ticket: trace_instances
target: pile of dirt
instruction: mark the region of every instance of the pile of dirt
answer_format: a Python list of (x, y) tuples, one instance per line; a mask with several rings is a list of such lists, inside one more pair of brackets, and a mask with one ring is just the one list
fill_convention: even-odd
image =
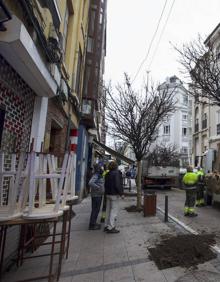
[(192, 266), (196, 266), (198, 264), (203, 263), (212, 259), (216, 258), (217, 255), (210, 249), (210, 245), (215, 245), (215, 235), (211, 234), (194, 235), (188, 234), (190, 235), (179, 235), (175, 237), (171, 237), (163, 240), (157, 245), (153, 248), (148, 248), (150, 253), (150, 257), (156, 264), (159, 269), (164, 269), (179, 266), (188, 268)]
[(141, 208), (137, 208), (137, 206), (133, 205), (123, 208), (128, 212), (142, 212), (143, 211), (143, 207)]

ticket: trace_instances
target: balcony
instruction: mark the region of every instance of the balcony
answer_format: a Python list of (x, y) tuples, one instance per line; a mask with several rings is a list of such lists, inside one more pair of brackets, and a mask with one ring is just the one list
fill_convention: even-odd
[(47, 66), (43, 60), (37, 46), (34, 42), (26, 28), (20, 20), (20, 19), (13, 15), (11, 20), (4, 24), (8, 31), (0, 33), (0, 53), (6, 58), (8, 62), (18, 73), (22, 78), (32, 89), (38, 96), (48, 97), (52, 97), (56, 96), (57, 90), (57, 83), (54, 78), (49, 71)]
[(218, 124), (217, 125), (217, 135), (220, 135), (220, 123)]
[(199, 131), (199, 124), (197, 124), (199, 123), (195, 124), (195, 133)]
[(206, 129), (207, 127), (207, 119), (203, 119), (205, 120), (202, 120), (202, 129)]

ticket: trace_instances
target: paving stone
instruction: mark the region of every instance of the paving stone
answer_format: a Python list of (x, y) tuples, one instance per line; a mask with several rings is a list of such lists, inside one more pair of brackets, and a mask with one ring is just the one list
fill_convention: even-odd
[(211, 262), (205, 262), (207, 263), (199, 264), (197, 267), (197, 269), (201, 271), (208, 271), (215, 272), (219, 273), (219, 270), (215, 267), (213, 266)]
[(100, 272), (97, 272), (86, 274), (77, 275), (72, 278), (71, 282), (103, 282), (103, 275), (104, 275), (102, 271), (98, 271)]
[(178, 282), (211, 282), (219, 282), (220, 280), (220, 274), (218, 273), (213, 272), (209, 271), (193, 271), (184, 275), (175, 281)]
[(104, 282), (108, 282), (125, 281), (135, 281), (132, 269), (132, 267), (130, 266), (126, 267), (122, 267), (105, 271), (104, 274)]
[(186, 271), (184, 268), (178, 267), (172, 267), (174, 268), (170, 268), (162, 270), (162, 272), (168, 282), (175, 282), (176, 280), (184, 275)]
[(155, 265), (151, 262), (147, 262), (147, 263), (140, 264), (132, 266), (135, 278), (135, 281), (142, 282), (167, 282), (165, 277), (162, 272), (163, 271), (159, 271)]

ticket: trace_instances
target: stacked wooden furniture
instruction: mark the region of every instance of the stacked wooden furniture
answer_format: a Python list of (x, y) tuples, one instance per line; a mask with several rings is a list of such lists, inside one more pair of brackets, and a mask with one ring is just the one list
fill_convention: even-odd
[[(18, 247), (18, 265), (22, 265), (24, 258), (24, 251), (28, 246), (25, 235), (29, 225), (33, 226), (40, 223), (44, 224), (49, 222), (53, 223), (53, 228), (50, 242), (51, 246), (49, 269), (49, 274), (45, 278), (51, 279), (54, 276), (53, 271), (54, 250), (56, 245), (60, 244), (58, 271), (58, 277), (61, 271), (61, 265), (63, 256), (66, 250), (66, 256), (68, 256), (68, 252), (70, 236), (71, 215), (73, 200), (77, 198), (75, 195), (75, 179), (76, 155), (70, 152), (65, 154), (63, 160), (61, 168), (58, 168), (56, 157), (50, 154), (38, 153), (33, 151), (29, 153), (12, 154), (10, 155), (0, 152), (0, 236), (0, 271), (1, 273), (4, 257), (4, 252), (7, 230), (8, 226), (17, 225), (21, 225), (20, 243)], [(56, 225), (60, 217), (62, 217), (62, 228), (60, 233), (57, 232)], [(36, 235), (33, 230), (33, 237), (31, 243), (36, 239)], [(57, 241), (55, 236), (61, 236), (61, 238)]]

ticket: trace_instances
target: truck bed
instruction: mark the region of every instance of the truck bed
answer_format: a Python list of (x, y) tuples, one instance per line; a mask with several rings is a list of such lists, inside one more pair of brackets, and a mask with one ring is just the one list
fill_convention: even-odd
[(143, 189), (154, 188), (158, 188), (165, 189), (170, 188), (176, 186), (176, 182), (177, 178), (173, 176), (145, 176), (144, 178), (143, 185)]

